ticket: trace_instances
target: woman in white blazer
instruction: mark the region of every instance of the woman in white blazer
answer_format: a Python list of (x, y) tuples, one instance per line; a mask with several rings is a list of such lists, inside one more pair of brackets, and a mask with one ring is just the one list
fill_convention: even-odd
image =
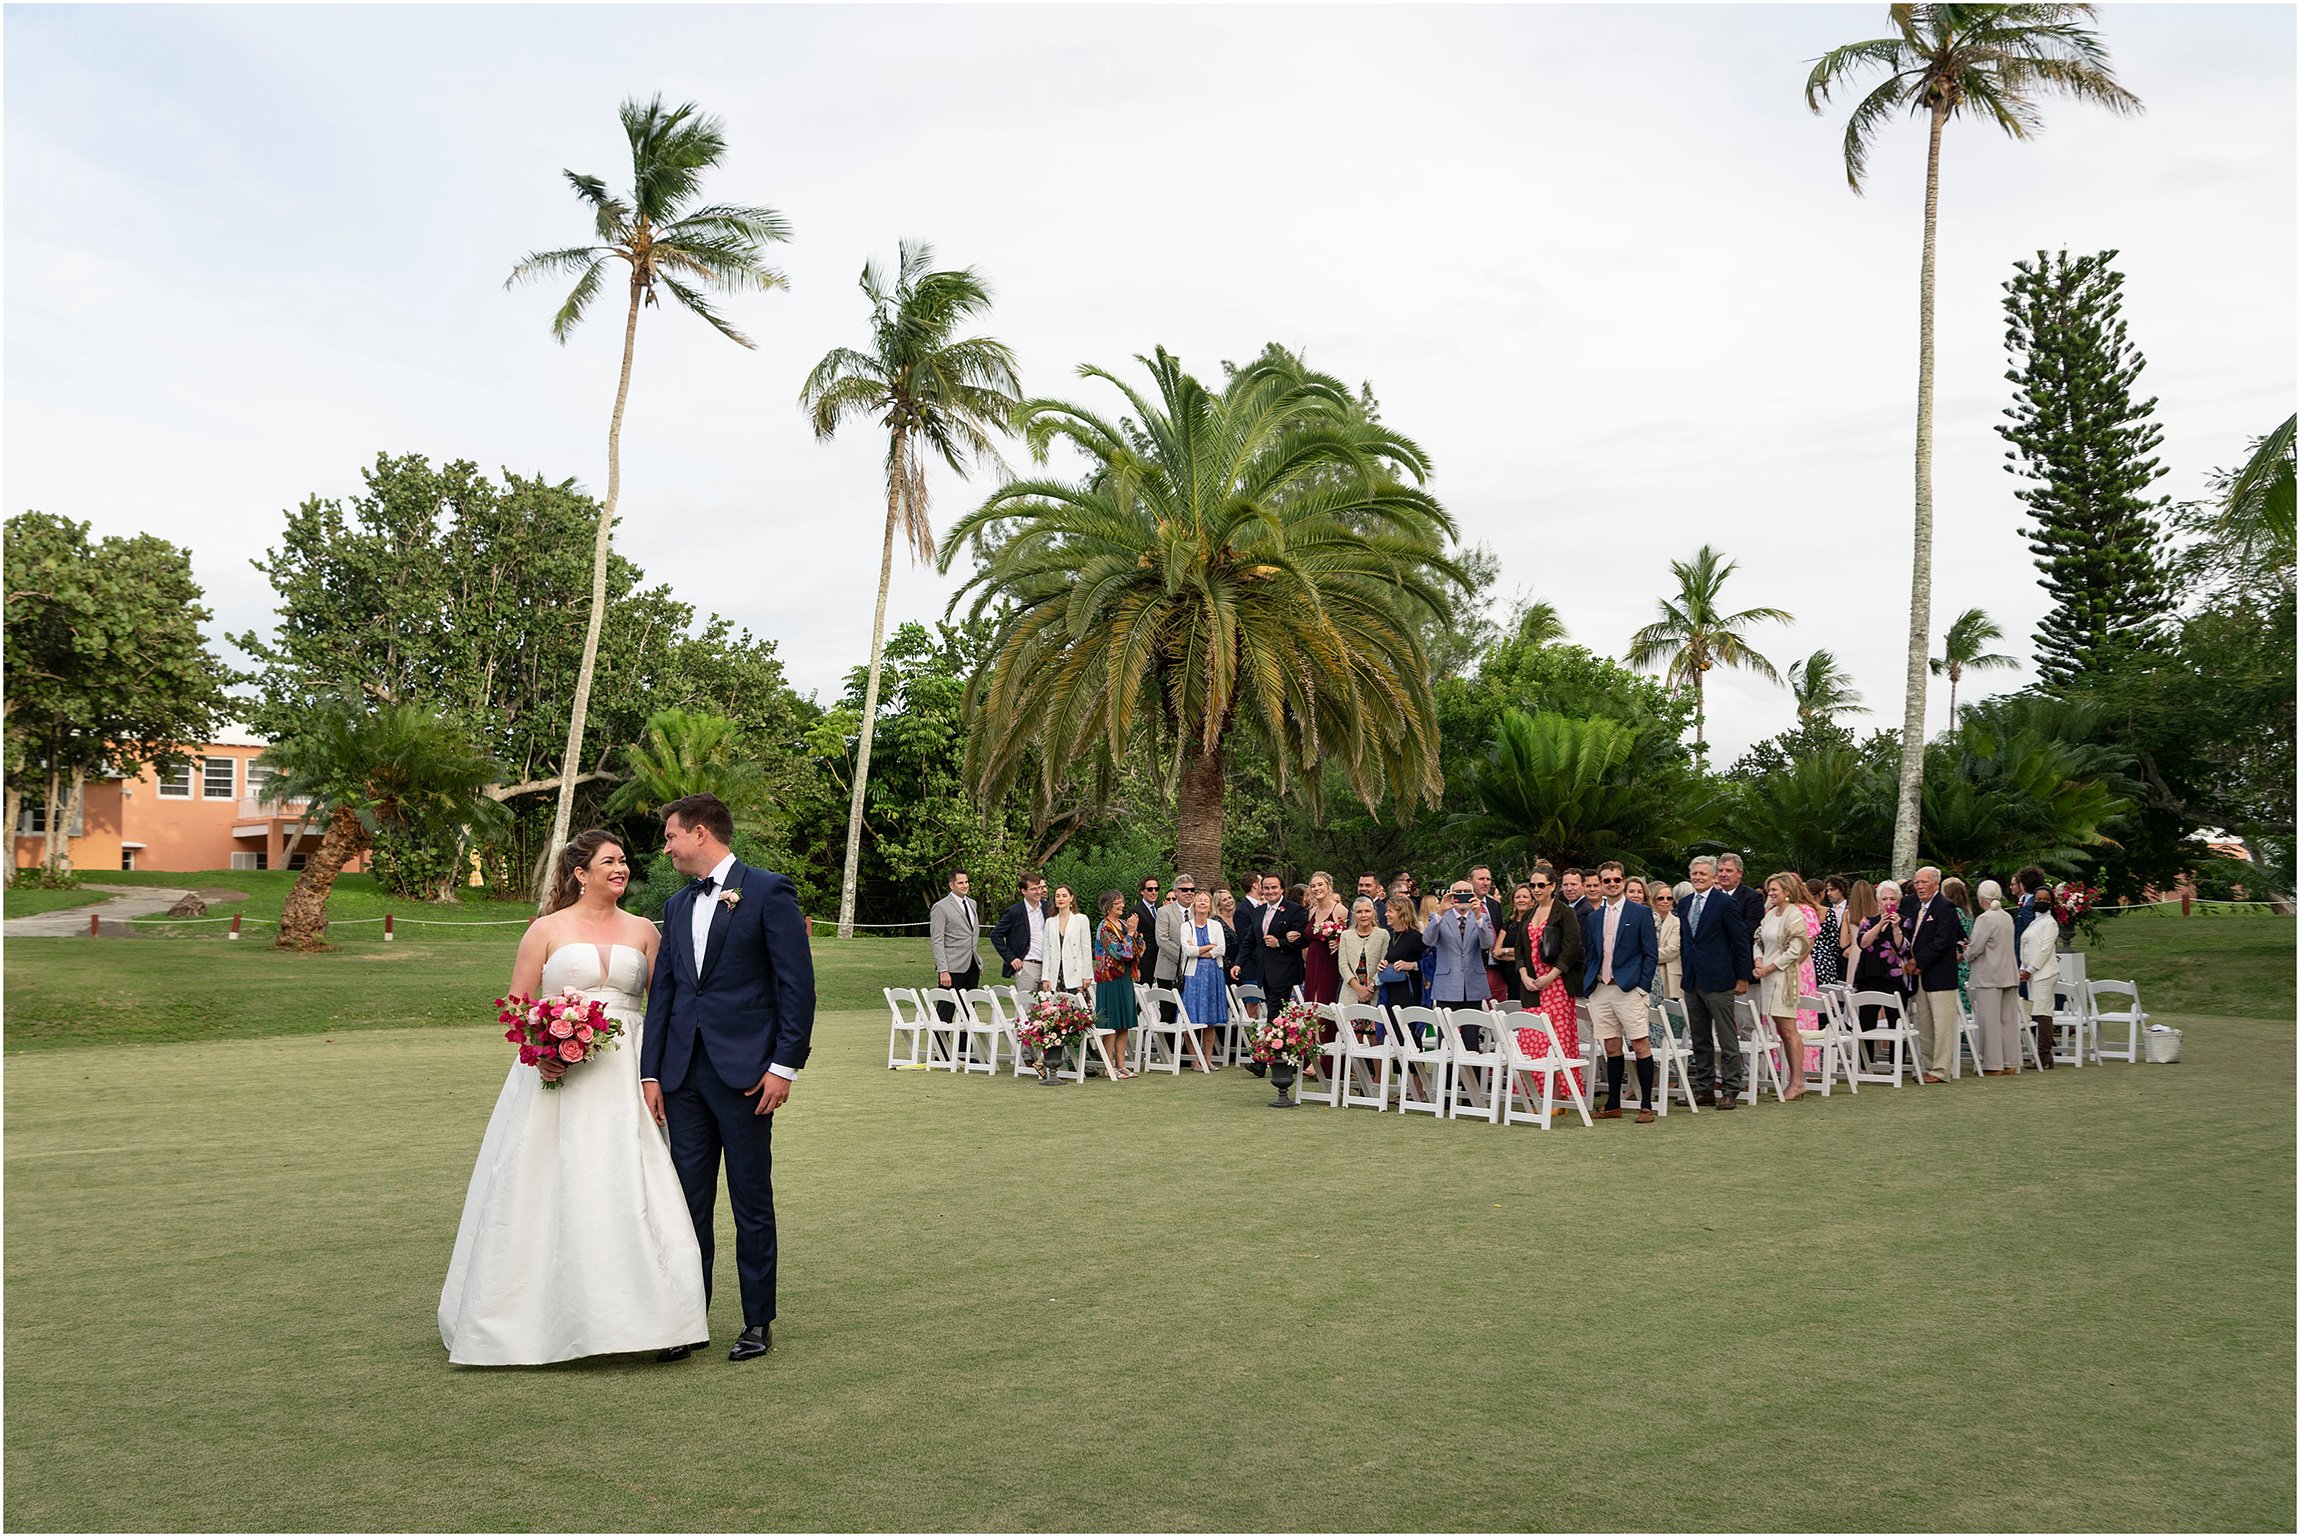
[(2058, 979), (2057, 955), (2060, 929), (2051, 909), (2050, 878), (2041, 868), (2029, 865), (2016, 874), (2013, 885), (2022, 910), (2015, 920), (2019, 936), (2019, 975), (2028, 1013), (2036, 1025), (2040, 1067), (2049, 1070), (2053, 1065), (2055, 1034), (2055, 989)]
[(1053, 891), (1053, 913), (1046, 927), (1047, 947), (1050, 952), (1042, 970), (1041, 990), (1090, 995), (1094, 970), (1092, 948), (1093, 921), (1078, 909), (1073, 891), (1059, 884)]
[(1979, 1034), (1984, 1076), (2009, 1076), (2017, 1071), (2021, 1020), (2018, 991), (2020, 966), (2014, 920), (2002, 905), (2003, 889), (1993, 880), (1983, 880), (1976, 890), (1980, 908), (1965, 950), (1972, 1015)]

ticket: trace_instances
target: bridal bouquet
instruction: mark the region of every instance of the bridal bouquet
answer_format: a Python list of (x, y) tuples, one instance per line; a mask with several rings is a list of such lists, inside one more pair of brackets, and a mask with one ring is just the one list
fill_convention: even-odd
[(1260, 1063), (1285, 1063), (1298, 1067), (1317, 1055), (1323, 1042), (1325, 1022), (1313, 1005), (1298, 1002), (1289, 1004), (1272, 1016), (1256, 1023), (1250, 1037), (1253, 1058)]
[(1070, 1048), (1084, 1038), (1095, 1022), (1095, 1015), (1078, 997), (1061, 991), (1042, 995), (1025, 1012), (1015, 1032), (1021, 1042), (1036, 1053), (1038, 1061), (1049, 1068), (1060, 1063)]
[[(515, 994), (496, 1000), (499, 1022), (508, 1026), (504, 1038), (518, 1047), (520, 1064), (532, 1066), (549, 1059), (572, 1065), (614, 1046), (623, 1029), (599, 1000), (584, 998), (575, 988), (566, 988), (556, 995), (539, 999)], [(545, 1078), (544, 1088), (558, 1088), (558, 1081)]]

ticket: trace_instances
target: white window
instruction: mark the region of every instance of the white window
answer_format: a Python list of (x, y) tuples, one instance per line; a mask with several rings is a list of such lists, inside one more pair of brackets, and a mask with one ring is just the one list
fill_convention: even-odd
[[(44, 799), (40, 801), (27, 800), (22, 810), (17, 831), (21, 834), (42, 835), (47, 831), (47, 814)], [(85, 835), (84, 811), (83, 818), (70, 829), (68, 837), (80, 837)]]
[(262, 870), (265, 865), (266, 855), (260, 852), (233, 851), (230, 855), (230, 868), (234, 870)]
[(123, 848), (121, 870), (133, 872), (136, 867), (135, 863), (136, 851), (132, 848)]
[(202, 797), (209, 799), (232, 799), (236, 793), (236, 760), (229, 757), (210, 757), (203, 760)]
[(249, 798), (262, 803), (268, 796), (277, 774), (271, 769), (250, 760), (246, 769), (246, 793)]
[(169, 767), (164, 767), (158, 771), (158, 793), (161, 798), (174, 798), (187, 799), (192, 797), (192, 767), (188, 762)]

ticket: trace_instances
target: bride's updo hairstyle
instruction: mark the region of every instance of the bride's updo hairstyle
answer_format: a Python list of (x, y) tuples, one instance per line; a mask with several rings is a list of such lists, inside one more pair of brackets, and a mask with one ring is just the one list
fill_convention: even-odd
[(556, 879), (547, 911), (554, 912), (575, 904), (582, 896), (582, 884), (578, 878), (578, 872), (585, 870), (603, 847), (623, 848), (623, 841), (605, 829), (593, 828), (576, 835), (563, 849), (559, 859)]

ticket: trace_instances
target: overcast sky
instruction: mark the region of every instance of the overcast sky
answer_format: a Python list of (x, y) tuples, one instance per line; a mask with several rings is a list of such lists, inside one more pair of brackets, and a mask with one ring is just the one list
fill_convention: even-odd
[[(558, 290), (502, 288), (524, 251), (588, 238), (562, 166), (628, 184), (616, 103), (658, 91), (724, 116), (732, 150), (710, 191), (787, 214), (789, 291), (731, 303), (756, 353), (669, 309), (644, 316), (628, 421), (620, 549), (687, 600), (777, 641), (794, 684), (828, 699), (866, 651), (883, 513), (882, 440), (813, 441), (794, 401), (806, 371), (830, 346), (863, 342), (859, 267), (909, 236), (988, 276), (998, 299), (987, 329), (1016, 348), (1031, 392), (1094, 395), (1073, 370), (1166, 346), (1204, 377), (1278, 339), (1380, 396), (1386, 419), (1424, 443), (1464, 537), (1499, 551), (1503, 590), (1554, 601), (1574, 640), (1617, 655), (1669, 582), (1668, 563), (1711, 541), (1742, 563), (1727, 596), (1798, 616), (1756, 637), (1777, 664), (1831, 646), (1884, 722), (1898, 723), (1907, 593), (1917, 274), (1924, 135), (1913, 122), (1886, 131), (1865, 198), (1843, 184), (1840, 106), (1815, 119), (1800, 99), (1807, 63), (1827, 46), (1884, 31), (1883, 5), (1851, 7), (1202, 8), (9, 7), (5, 24), (5, 502), (188, 544), (222, 631), (269, 624), (270, 588), (250, 566), (305, 495), (349, 496), (378, 449), (602, 484), (621, 312), (610, 304), (563, 349), (547, 333)], [(2166, 493), (2187, 498), (2295, 405), (2295, 13), (2290, 6), (2110, 6), (2100, 28), (2143, 117), (2052, 101), (2045, 135), (2020, 145), (1973, 121), (1951, 126), (1942, 187), (1935, 623), (1980, 604), (2024, 645), (2041, 603), (1994, 425), (2008, 401), (1999, 284), (2037, 248), (2115, 249), (2165, 435)], [(1709, 716), (1719, 762), (1791, 720), (1785, 688), (1713, 673)], [(939, 617), (953, 583), (900, 566), (892, 617)], [(943, 474), (933, 488), (944, 527), (983, 489)]]

